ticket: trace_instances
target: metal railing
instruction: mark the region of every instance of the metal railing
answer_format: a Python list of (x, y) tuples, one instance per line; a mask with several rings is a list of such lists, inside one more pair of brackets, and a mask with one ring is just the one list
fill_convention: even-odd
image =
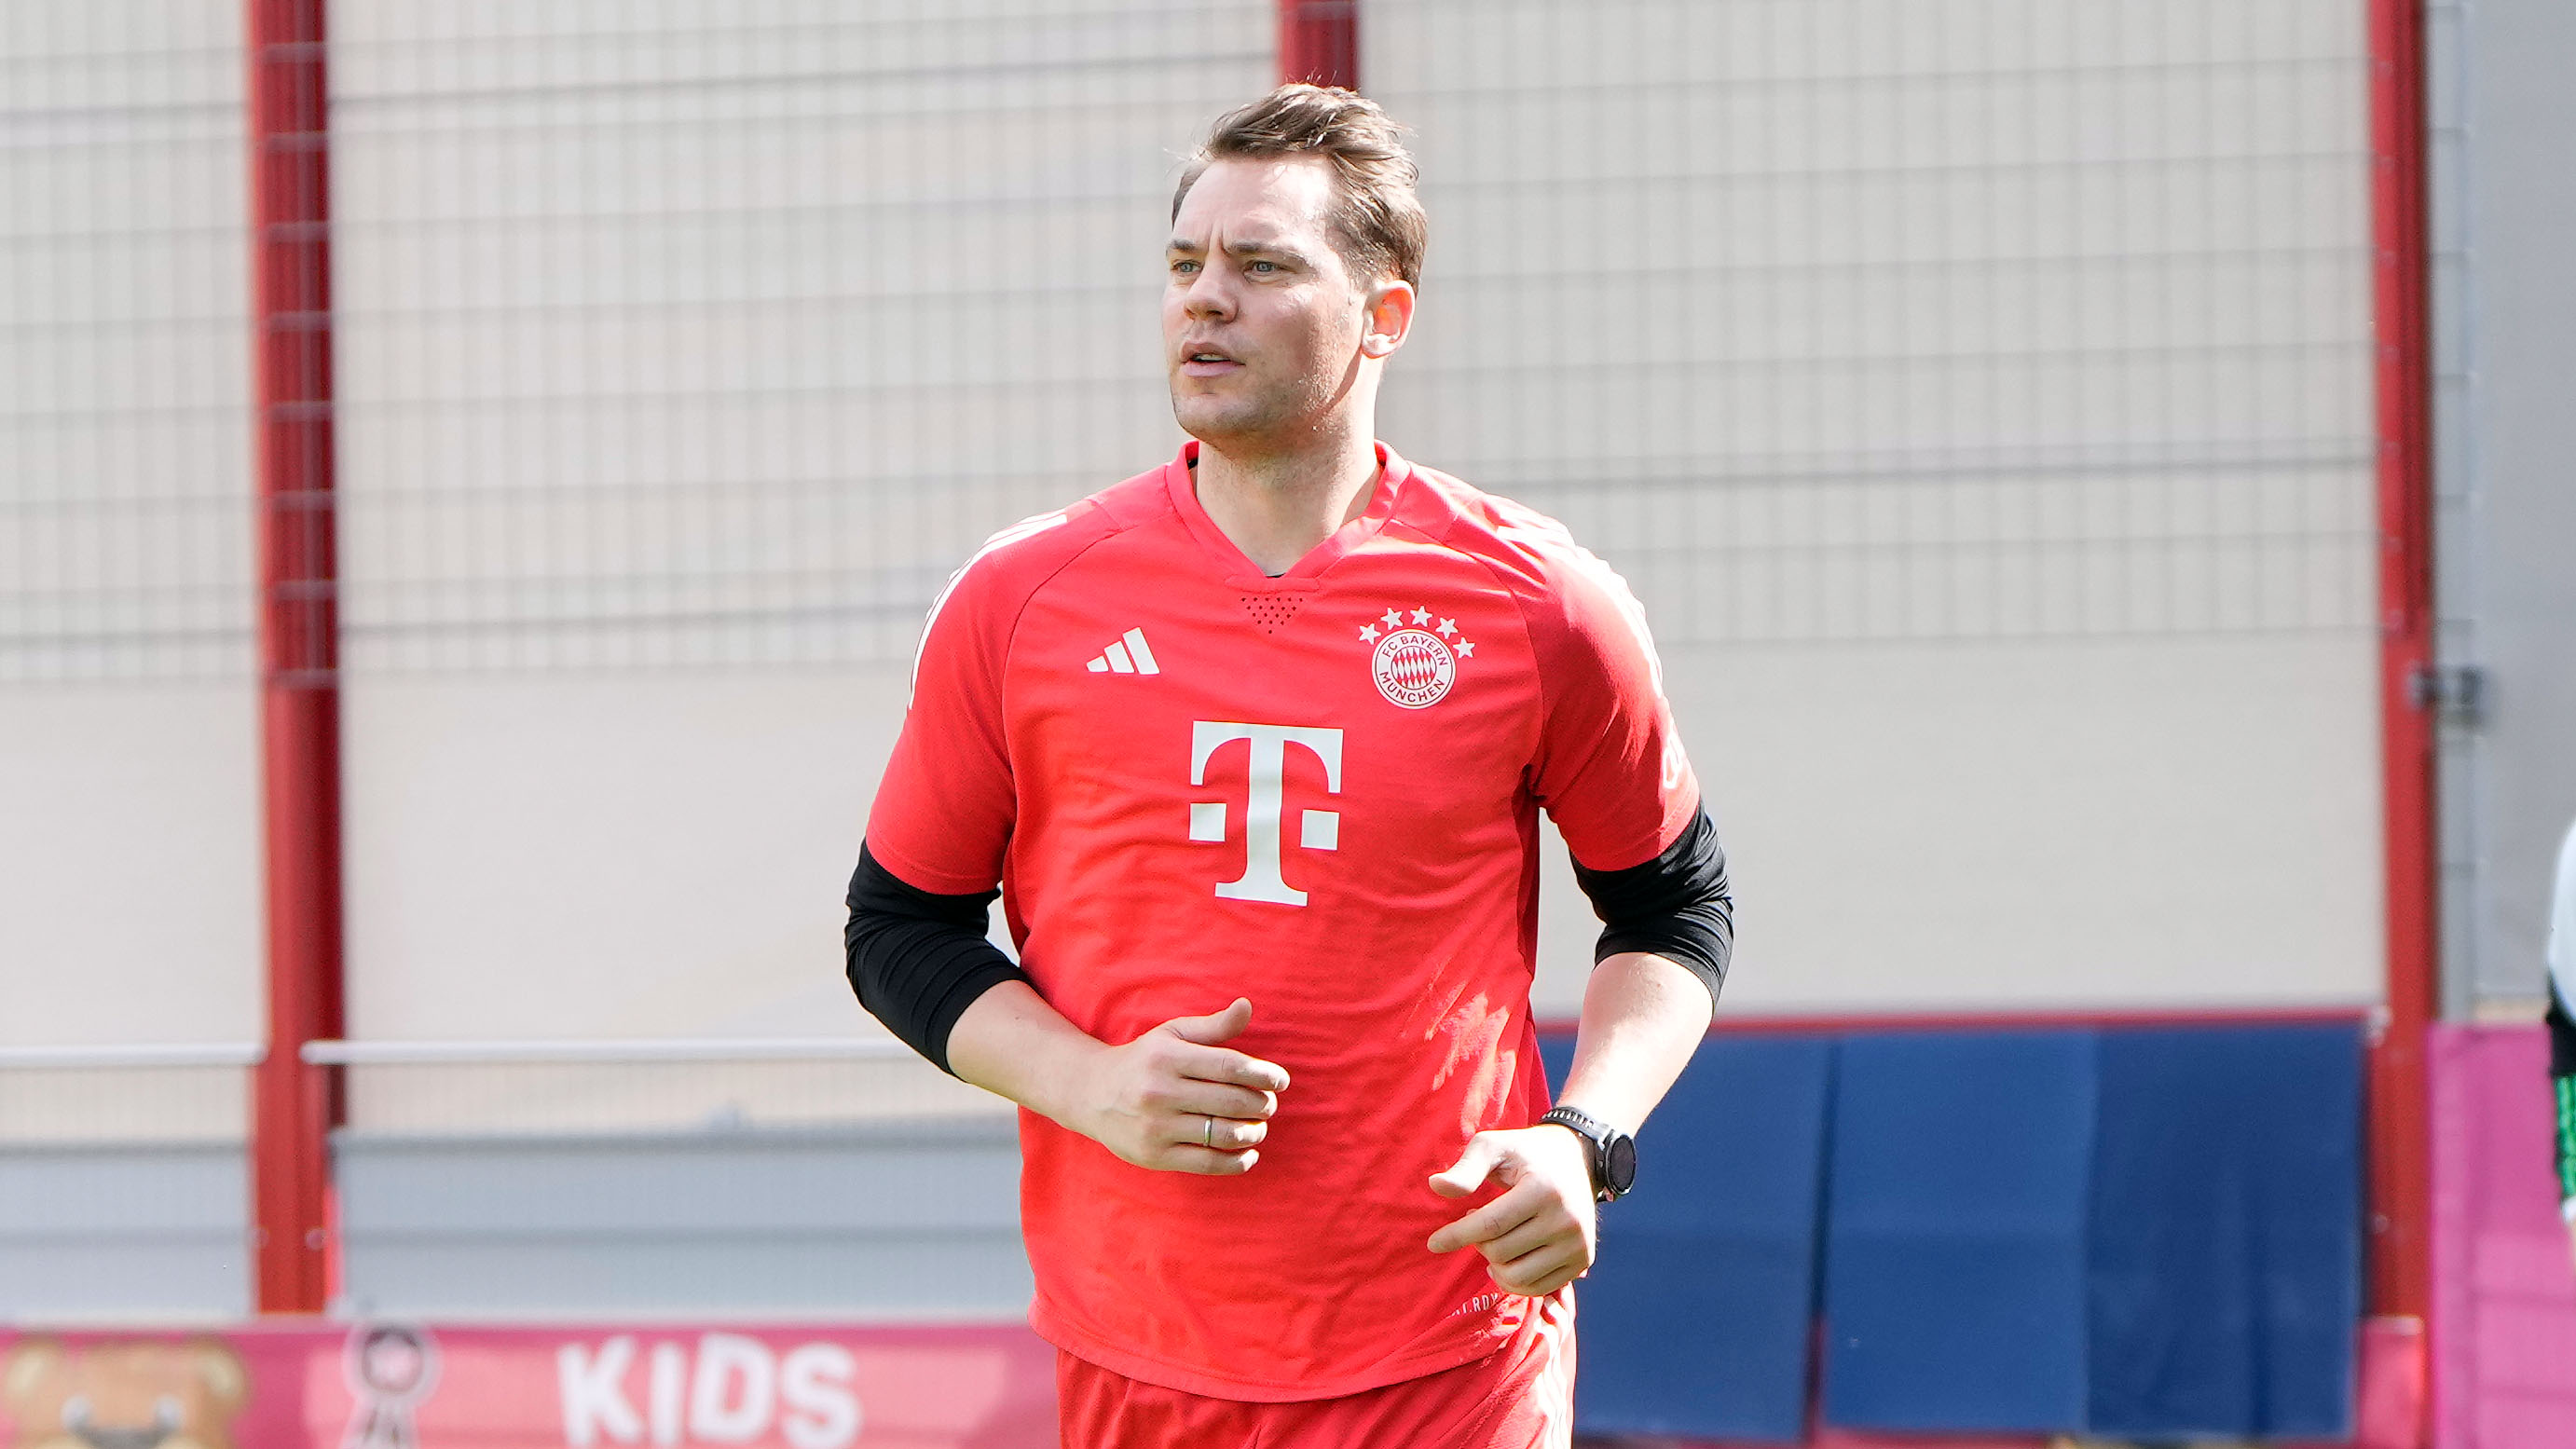
[[(0, 1047), (0, 1143), (61, 1145), (238, 1142), (248, 1137), (248, 1072), (265, 1058), (264, 1046), (245, 1042), (93, 1044)], [(230, 1089), (217, 1088), (229, 1078)]]
[(24, 1070), (33, 1071), (132, 1068), (249, 1068), (265, 1059), (265, 1048), (255, 1042), (208, 1043), (64, 1045), (0, 1047), (0, 1071)]
[(900, 1042), (884, 1038), (694, 1039), (427, 1041), (316, 1041), (301, 1053), (311, 1067), (344, 1073), (347, 1130), (364, 1135), (494, 1137), (809, 1130), (895, 1123), (932, 1123), (1008, 1117), (1009, 1103), (941, 1073)]
[(756, 1038), (722, 1039), (669, 1038), (606, 1040), (383, 1041), (328, 1040), (307, 1043), (300, 1054), (308, 1064), (328, 1066), (540, 1065), (696, 1062), (918, 1060), (909, 1048), (895, 1040), (828, 1038)]

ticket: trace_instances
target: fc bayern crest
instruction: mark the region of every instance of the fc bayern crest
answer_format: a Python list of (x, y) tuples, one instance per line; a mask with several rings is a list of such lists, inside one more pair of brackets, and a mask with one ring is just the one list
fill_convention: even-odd
[(1408, 628), (1388, 634), (1376, 645), (1371, 666), (1378, 689), (1391, 702), (1407, 709), (1424, 708), (1439, 701), (1450, 691), (1456, 676), (1456, 658), (1447, 644), (1439, 637), (1422, 629)]
[(1370, 668), (1377, 688), (1389, 702), (1406, 709), (1422, 709), (1443, 700), (1455, 683), (1460, 662), (1472, 655), (1475, 646), (1462, 637), (1453, 619), (1437, 618), (1429, 609), (1417, 608), (1409, 612), (1390, 608), (1382, 617), (1383, 630), (1375, 622), (1360, 629), (1361, 642), (1374, 645)]

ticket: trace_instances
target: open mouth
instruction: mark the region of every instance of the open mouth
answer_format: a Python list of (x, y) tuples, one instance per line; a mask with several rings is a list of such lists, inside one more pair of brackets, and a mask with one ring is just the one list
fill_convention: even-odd
[(1182, 351), (1181, 371), (1186, 375), (1197, 377), (1219, 376), (1242, 367), (1243, 363), (1221, 350), (1208, 347), (1193, 347)]

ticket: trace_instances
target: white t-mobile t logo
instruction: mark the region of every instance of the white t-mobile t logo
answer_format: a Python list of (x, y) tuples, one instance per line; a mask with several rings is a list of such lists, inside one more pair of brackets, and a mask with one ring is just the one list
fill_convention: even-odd
[[(1204, 785), (1211, 756), (1219, 747), (1235, 741), (1250, 742), (1245, 828), (1248, 858), (1241, 878), (1215, 886), (1218, 897), (1304, 905), (1308, 894), (1287, 885), (1281, 873), (1285, 748), (1293, 742), (1314, 754), (1324, 767), (1327, 792), (1338, 795), (1342, 780), (1342, 730), (1333, 728), (1194, 721), (1190, 782)], [(1303, 848), (1329, 851), (1337, 848), (1339, 812), (1309, 809), (1301, 813), (1299, 843)], [(1227, 835), (1227, 803), (1221, 801), (1191, 804), (1189, 839), (1201, 842), (1223, 842)]]

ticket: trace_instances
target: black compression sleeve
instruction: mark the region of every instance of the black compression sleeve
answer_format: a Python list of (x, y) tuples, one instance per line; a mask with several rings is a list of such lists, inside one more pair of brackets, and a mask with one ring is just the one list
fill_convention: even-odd
[(2562, 1203), (2576, 1201), (2576, 1020), (2552, 979), (2546, 1020), (2551, 1044), (2550, 1072), (2552, 1079), (2554, 1161)]
[(946, 896), (922, 891), (897, 878), (874, 859), (864, 843), (846, 898), (850, 913), (845, 929), (846, 970), (860, 1003), (902, 1040), (944, 1071), (951, 1071), (946, 1050), (951, 1029), (970, 1004), (990, 988), (1008, 980), (1027, 980), (1025, 973), (987, 939), (988, 908), (998, 891)]
[(2550, 1073), (2554, 1076), (2576, 1076), (2576, 1016), (2571, 1016), (2569, 1004), (2563, 1000), (2553, 979), (2550, 986), (2546, 1019), (2551, 1045)]
[(1596, 947), (1596, 963), (1620, 952), (1649, 952), (1669, 959), (1700, 976), (1715, 1002), (1731, 959), (1733, 920), (1725, 856), (1712, 821), (1703, 807), (1673, 844), (1653, 860), (1623, 870), (1593, 871), (1575, 863), (1576, 878), (1605, 925)]

